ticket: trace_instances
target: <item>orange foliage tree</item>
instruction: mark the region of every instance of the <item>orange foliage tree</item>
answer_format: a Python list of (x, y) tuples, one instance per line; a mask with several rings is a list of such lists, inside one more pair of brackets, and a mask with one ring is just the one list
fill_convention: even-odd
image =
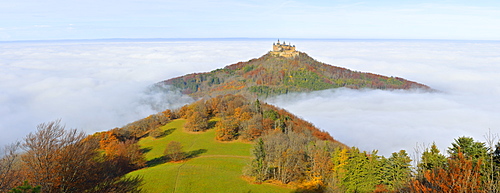
[(481, 192), (485, 192), (482, 187), (481, 176), (481, 159), (476, 162), (471, 159), (464, 156), (460, 151), (455, 158), (448, 158), (447, 163), (447, 167), (435, 168), (431, 170), (427, 170), (423, 172), (423, 176), (419, 179), (415, 179), (411, 181), (410, 188), (412, 192), (432, 193), (437, 192), (454, 192), (458, 193), (475, 192), (479, 193)]
[(98, 151), (99, 143), (95, 138), (87, 137), (83, 132), (79, 132), (75, 129), (65, 130), (58, 120), (44, 124), (40, 124), (36, 132), (28, 134), (21, 146), (26, 151), (21, 157), (21, 173), (23, 176), (19, 180), (26, 180), (35, 185), (40, 185), (42, 192), (109, 192), (113, 190), (125, 192), (135, 190), (139, 184), (140, 179), (124, 179), (128, 183), (122, 183), (121, 175), (112, 175), (110, 171), (110, 164), (103, 163)]
[(59, 120), (45, 124), (40, 124), (36, 132), (27, 135), (21, 147), (27, 152), (22, 155), (23, 167), (24, 175), (28, 181), (34, 184), (42, 186), (42, 192), (66, 192), (84, 190), (91, 187), (85, 187), (90, 183), (83, 183), (92, 178), (96, 174), (92, 172), (95, 167), (93, 160), (97, 154), (97, 145), (83, 141), (85, 134), (74, 130), (66, 130), (61, 126)]

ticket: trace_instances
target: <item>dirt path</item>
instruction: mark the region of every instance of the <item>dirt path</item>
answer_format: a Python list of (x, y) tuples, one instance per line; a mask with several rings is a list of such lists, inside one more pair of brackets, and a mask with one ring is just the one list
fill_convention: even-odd
[[(176, 192), (178, 182), (179, 174), (181, 169), (186, 163), (187, 162), (183, 162), (182, 165), (181, 165), (178, 167), (176, 176), (175, 181), (173, 192), (174, 193)], [(187, 149), (191, 149), (199, 138), (196, 138), (191, 144), (191, 146)]]
[(196, 158), (209, 157), (223, 157), (238, 158), (243, 158), (252, 159), (252, 157), (250, 156), (245, 156), (229, 155), (202, 155), (204, 156), (199, 156)]
[[(222, 158), (226, 157), (229, 158), (237, 158), (252, 159), (252, 156), (247, 156), (229, 155), (203, 155), (196, 157), (195, 157), (191, 159), (202, 158), (211, 158), (209, 157)], [(177, 188), (180, 171), (183, 166), (188, 162), (186, 161), (187, 162), (183, 162), (182, 165), (179, 166), (177, 170), (175, 181), (173, 192), (174, 193), (175, 193)], [(188, 149), (191, 149), (194, 145), (198, 139), (197, 139), (193, 141), (191, 145)]]

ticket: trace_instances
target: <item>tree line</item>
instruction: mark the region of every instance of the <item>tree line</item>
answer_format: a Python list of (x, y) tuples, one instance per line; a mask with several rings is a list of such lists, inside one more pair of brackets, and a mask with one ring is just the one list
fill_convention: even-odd
[[(29, 134), (20, 142), (5, 147), (0, 153), (0, 192), (19, 190), (29, 187), (37, 188), (43, 192), (139, 192), (142, 180), (138, 178), (128, 178), (124, 177), (127, 173), (147, 166), (143, 151), (136, 142), (145, 136), (160, 137), (166, 134), (160, 127), (175, 119), (186, 118), (185, 130), (192, 132), (201, 132), (214, 127), (217, 132), (216, 140), (227, 141), (239, 139), (251, 141), (270, 131), (279, 130), (283, 131), (292, 130), (299, 133), (306, 132), (319, 138), (329, 140), (333, 143), (341, 144), (333, 139), (329, 134), (323, 131), (283, 110), (259, 101), (250, 101), (239, 95), (225, 95), (205, 100), (201, 100), (174, 110), (166, 110), (131, 123), (122, 127), (88, 135), (75, 129), (66, 129), (58, 120), (38, 125), (36, 131)], [(183, 160), (186, 155), (182, 151), (182, 147), (177, 144), (167, 144), (164, 155), (173, 161)]]
[(245, 175), (250, 176), (255, 183), (267, 182), (271, 183), (288, 184), (299, 188), (297, 192), (419, 192), (423, 193), (440, 192), (500, 192), (500, 141), (495, 146), (489, 137), (488, 143), (475, 141), (472, 137), (458, 137), (447, 150), (447, 156), (441, 153), (435, 144), (421, 152), (416, 164), (412, 166), (412, 160), (405, 150), (395, 152), (388, 158), (377, 154), (376, 150), (370, 152), (362, 151), (355, 147), (347, 148), (335, 145), (327, 141), (317, 139), (305, 133), (285, 132), (276, 131), (265, 135), (256, 140), (253, 150), (254, 159), (245, 171)]
[(124, 178), (125, 174), (142, 166), (143, 163), (139, 147), (135, 144), (130, 142), (118, 143), (113, 151), (109, 149), (102, 153), (99, 141), (75, 129), (67, 129), (57, 121), (39, 124), (36, 131), (29, 134), (20, 142), (5, 147), (0, 158), (0, 192), (18, 191), (27, 192), (35, 191), (46, 192), (139, 192), (142, 178)]
[(89, 135), (75, 129), (66, 129), (58, 120), (38, 125), (36, 131), (28, 134), (22, 141), (6, 146), (0, 152), (0, 192), (35, 191), (50, 192), (140, 192), (142, 181), (141, 177), (129, 178), (124, 175), (130, 172), (147, 166), (143, 151), (136, 142), (142, 138), (148, 136), (159, 137), (165, 133), (158, 127), (166, 124), (172, 120), (178, 118), (176, 111), (166, 110), (120, 127)]
[[(446, 155), (441, 153), (435, 144), (418, 152), (419, 156), (414, 164), (406, 151), (402, 150), (387, 157), (379, 155), (377, 151), (362, 151), (355, 147), (348, 147), (334, 139), (326, 132), (284, 110), (257, 100), (249, 100), (240, 95), (225, 95), (207, 99), (203, 99), (175, 110), (168, 110), (152, 115), (119, 128), (87, 135), (74, 129), (66, 129), (59, 121), (55, 121), (38, 125), (36, 131), (29, 134), (21, 141), (4, 147), (0, 152), (0, 192), (16, 192), (28, 189), (44, 192), (140, 192), (141, 178), (130, 178), (124, 177), (127, 173), (147, 166), (142, 150), (136, 142), (145, 136), (160, 137), (168, 134), (159, 127), (175, 119), (186, 119), (185, 129), (189, 132), (202, 132), (208, 129), (216, 129), (216, 140), (223, 141), (241, 140), (254, 142), (253, 160), (243, 173), (257, 183), (272, 183), (287, 184), (298, 188), (298, 192), (499, 192), (500, 166), (500, 143), (494, 135), (489, 134), (486, 142), (480, 142), (468, 137), (458, 137), (446, 151)], [(179, 143), (172, 142), (167, 144), (164, 154), (170, 161), (178, 161), (187, 157)]]
[(342, 144), (332, 138), (330, 134), (319, 129), (309, 122), (305, 121), (286, 111), (258, 100), (252, 101), (240, 95), (232, 95), (228, 94), (215, 97), (208, 99), (203, 99), (186, 106), (181, 107), (177, 113), (179, 117), (186, 119), (185, 129), (192, 132), (197, 132), (204, 131), (210, 128), (215, 128), (216, 132), (216, 139), (222, 141), (229, 141), (238, 139), (251, 141), (270, 131), (279, 130), (283, 132), (293, 131), (298, 133), (309, 132), (315, 137), (319, 139), (332, 141), (333, 143)]

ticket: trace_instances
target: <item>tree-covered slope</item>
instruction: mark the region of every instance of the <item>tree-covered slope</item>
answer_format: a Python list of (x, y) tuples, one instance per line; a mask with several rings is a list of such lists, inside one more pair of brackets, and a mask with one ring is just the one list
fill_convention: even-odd
[[(278, 182), (281, 186), (277, 186), (270, 183), (254, 182), (254, 178), (244, 173), (245, 167), (250, 172), (253, 158), (253, 141), (269, 134), (285, 133), (306, 142), (311, 149), (315, 143), (328, 144), (328, 148), (346, 148), (347, 146), (337, 141), (327, 133), (317, 128), (309, 122), (303, 120), (284, 110), (257, 100), (250, 100), (240, 95), (221, 95), (208, 99), (202, 99), (176, 110), (168, 110), (137, 121), (120, 128), (94, 135), (96, 141), (103, 145), (102, 149), (108, 150), (109, 144), (115, 144), (111, 141), (118, 141), (130, 139), (135, 140), (144, 153), (145, 167), (127, 174), (128, 177), (143, 177), (143, 184), (141, 188), (146, 192), (290, 192), (297, 188), (296, 185)], [(178, 161), (173, 160), (165, 151), (173, 141), (178, 142), (183, 147), (184, 157)], [(295, 146), (301, 146), (305, 144), (289, 144), (289, 153), (300, 156), (303, 160), (302, 164), (307, 164), (304, 159), (310, 156), (303, 152), (293, 151)], [(279, 141), (285, 145), (287, 141)]]
[(184, 94), (188, 94), (196, 98), (207, 96), (214, 96), (224, 94), (242, 94), (246, 96), (254, 96), (265, 97), (294, 92), (303, 92), (333, 88), (346, 87), (356, 89), (364, 88), (381, 89), (430, 89), (428, 86), (396, 77), (388, 77), (376, 74), (359, 72), (318, 62), (303, 52), (299, 56), (291, 58), (279, 57), (267, 54), (257, 59), (253, 59), (246, 62), (241, 62), (227, 66), (223, 68), (204, 73), (195, 73), (167, 80), (159, 83), (173, 86), (180, 89)]

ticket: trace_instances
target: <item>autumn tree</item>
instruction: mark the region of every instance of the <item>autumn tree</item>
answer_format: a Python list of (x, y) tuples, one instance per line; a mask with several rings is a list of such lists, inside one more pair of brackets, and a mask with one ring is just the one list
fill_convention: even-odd
[(197, 111), (195, 111), (189, 116), (188, 117), (184, 126), (188, 131), (195, 131), (193, 132), (203, 131), (207, 129), (208, 129), (208, 118), (201, 113)]
[(28, 134), (21, 147), (27, 152), (22, 155), (23, 164), (26, 168), (25, 170), (27, 179), (34, 184), (41, 185), (44, 192), (52, 192), (63, 191), (61, 192), (75, 191), (87, 189), (85, 182), (95, 174), (90, 173), (94, 167), (93, 161), (97, 154), (97, 150), (98, 146), (82, 141), (87, 136), (82, 132), (78, 132), (76, 129), (66, 130), (60, 125), (60, 121), (55, 121), (38, 125), (36, 132)]
[(216, 139), (222, 141), (229, 141), (237, 139), (239, 135), (239, 130), (240, 126), (239, 122), (237, 118), (233, 116), (223, 116), (216, 124)]
[(302, 167), (306, 164), (306, 150), (305, 148), (308, 141), (306, 138), (295, 133), (285, 134), (278, 131), (269, 134), (262, 137), (254, 148), (253, 150), (255, 158), (251, 166), (253, 171), (250, 172), (257, 181), (274, 180), (280, 181), (281, 183), (286, 184), (300, 179), (305, 176), (306, 167)]
[(20, 174), (20, 170), (18, 162), (19, 154), (18, 149), (19, 151), (19, 143), (12, 143), (14, 144), (7, 145), (2, 149), (0, 151), (0, 192), (5, 192), (9, 190), (17, 184), (19, 183)]
[(454, 157), (447, 160), (447, 168), (436, 168), (424, 171), (422, 177), (412, 180), (410, 188), (411, 192), (420, 192), (424, 193), (439, 192), (454, 192), (459, 193), (476, 192), (478, 193), (485, 192), (481, 180), (481, 160), (474, 162), (472, 157), (466, 157), (462, 152), (458, 152)]
[(112, 190), (110, 189), (126, 190), (122, 188), (128, 188), (129, 192), (136, 191), (138, 186), (130, 186), (134, 183), (126, 184), (121, 183), (128, 180), (134, 181), (136, 185), (140, 184), (140, 179), (121, 178), (124, 173), (115, 172), (117, 166), (106, 161), (98, 151), (99, 143), (95, 138), (88, 138), (85, 134), (74, 129), (67, 130), (61, 125), (59, 120), (51, 122), (38, 125), (37, 131), (27, 135), (21, 147), (25, 152), (21, 157), (22, 170), (25, 179), (34, 184), (41, 185), (41, 192), (104, 192), (101, 190)]
[(159, 138), (165, 135), (164, 134), (163, 128), (162, 130), (159, 126), (158, 128), (156, 128), (152, 130), (149, 132), (149, 136), (153, 137), (154, 138)]
[(252, 118), (242, 123), (242, 130), (239, 132), (242, 138), (245, 140), (251, 141), (258, 138), (259, 137), (264, 133), (263, 120), (261, 115), (259, 114), (255, 114)]
[(177, 141), (170, 141), (167, 145), (165, 150), (164, 151), (164, 155), (169, 158), (170, 158), (171, 161), (179, 161), (185, 158), (185, 152), (183, 151), (183, 147), (181, 143)]
[(330, 184), (333, 184), (327, 188), (331, 189), (330, 190), (330, 192), (345, 192), (345, 190), (342, 186), (342, 180), (345, 176), (347, 172), (347, 166), (349, 158), (349, 149), (347, 148), (336, 148), (333, 152), (331, 156), (332, 156), (331, 163), (332, 161), (332, 167), (333, 177), (331, 180)]
[(332, 180), (333, 176), (333, 172), (332, 153), (337, 148), (332, 145), (331, 141), (319, 140), (315, 140), (310, 142), (307, 146), (307, 157), (306, 178), (301, 186), (302, 189), (311, 191), (320, 192), (326, 190), (328, 186), (333, 186)]
[(105, 162), (110, 166), (105, 169), (111, 174), (115, 176), (120, 176), (125, 174), (131, 171), (142, 168), (146, 165), (146, 161), (140, 147), (135, 140), (130, 139), (125, 141), (113, 141), (106, 146), (104, 154), (105, 158)]

